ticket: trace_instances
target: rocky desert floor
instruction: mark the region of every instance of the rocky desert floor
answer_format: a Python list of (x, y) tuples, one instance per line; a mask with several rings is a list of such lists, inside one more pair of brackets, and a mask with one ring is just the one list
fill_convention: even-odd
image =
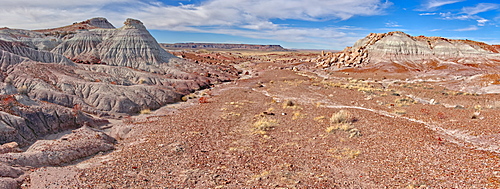
[(33, 168), (22, 188), (254, 188), (500, 188), (500, 183), (500, 118), (500, 96), (496, 94), (478, 95), (445, 89), (441, 82), (430, 77), (426, 80), (406, 79), (408, 75), (379, 72), (329, 72), (311, 69), (304, 69), (290, 59), (298, 59), (315, 54), (282, 53), (259, 55), (255, 53), (241, 54), (233, 52), (211, 57), (199, 56), (211, 60), (226, 56), (243, 58), (245, 62), (236, 66), (243, 71), (241, 79), (218, 85), (190, 96), (187, 101), (113, 122), (114, 132), (120, 133), (116, 150), (88, 158), (63, 167)]

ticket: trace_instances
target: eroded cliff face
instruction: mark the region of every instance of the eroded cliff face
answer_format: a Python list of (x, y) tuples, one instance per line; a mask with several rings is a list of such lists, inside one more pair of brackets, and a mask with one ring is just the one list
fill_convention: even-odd
[[(109, 123), (107, 119), (135, 114), (144, 109), (156, 109), (169, 103), (180, 101), (182, 96), (200, 89), (207, 88), (213, 84), (238, 78), (238, 71), (232, 67), (191, 62), (174, 56), (162, 49), (139, 20), (127, 19), (124, 26), (117, 29), (104, 18), (95, 18), (58, 28), (32, 31), (19, 29), (0, 29), (0, 188), (16, 188), (23, 179), (23, 170), (17, 166), (39, 167), (44, 166), (57, 166), (104, 151), (113, 150), (114, 139), (99, 130), (93, 129)], [(56, 140), (40, 140), (49, 135), (70, 131), (72, 132)], [(24, 152), (20, 148), (32, 145)]]
[(46, 135), (80, 127), (85, 123), (92, 126), (102, 124), (102, 120), (91, 118), (90, 114), (115, 117), (137, 113), (143, 109), (155, 109), (170, 103), (180, 101), (182, 96), (199, 89), (207, 88), (214, 83), (231, 80), (237, 77), (237, 69), (222, 69), (216, 65), (207, 65), (195, 63), (176, 57), (162, 49), (139, 20), (127, 19), (123, 27), (116, 29), (105, 18), (96, 18), (59, 28), (33, 31), (6, 29), (0, 30), (0, 101), (0, 144), (14, 141), (24, 145)]
[(348, 47), (339, 53), (330, 53), (324, 54), (316, 60), (319, 67), (328, 68), (360, 67), (373, 66), (380, 63), (395, 63), (407, 66), (411, 69), (430, 69), (441, 66), (436, 64), (451, 62), (463, 64), (471, 64), (490, 63), (500, 58), (496, 47), (488, 45), (484, 43), (467, 40), (454, 40), (438, 37), (426, 37), (422, 36), (414, 37), (402, 32), (391, 32), (387, 33), (373, 33), (364, 38), (357, 41), (352, 47)]

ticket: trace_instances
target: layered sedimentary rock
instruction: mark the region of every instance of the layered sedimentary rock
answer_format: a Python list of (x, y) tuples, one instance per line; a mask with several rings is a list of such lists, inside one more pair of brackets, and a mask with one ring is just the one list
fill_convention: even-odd
[[(104, 151), (113, 149), (114, 139), (99, 131), (92, 129), (108, 123), (107, 119), (134, 114), (143, 109), (155, 109), (170, 103), (180, 101), (182, 96), (199, 89), (206, 88), (215, 83), (232, 80), (239, 74), (233, 67), (195, 63), (174, 56), (163, 49), (149, 33), (140, 21), (128, 18), (123, 27), (116, 29), (105, 18), (95, 18), (59, 28), (34, 31), (4, 28), (0, 30), (0, 188), (17, 188), (18, 183), (23, 180), (23, 170), (12, 166), (29, 166), (33, 167), (56, 166)], [(49, 135), (68, 131), (73, 129), (72, 133), (55, 140), (39, 140)], [(20, 150), (29, 145), (26, 151)]]
[(25, 152), (19, 153), (10, 153), (0, 154), (0, 162), (3, 162), (9, 165), (21, 165), (34, 167), (51, 166), (56, 166), (76, 160), (103, 151), (108, 151), (114, 149), (113, 143), (116, 141), (109, 136), (101, 132), (96, 131), (88, 127), (83, 127), (72, 131), (70, 134), (67, 134), (56, 140), (39, 140), (28, 148)]
[[(0, 92), (7, 101), (0, 111), (0, 144), (14, 141), (24, 145), (46, 135), (80, 127), (85, 123), (96, 126), (102, 122), (97, 119), (91, 119), (88, 114), (103, 116), (119, 116), (136, 113), (143, 109), (155, 109), (170, 103), (180, 101), (182, 96), (196, 90), (206, 88), (214, 83), (231, 80), (237, 77), (237, 70), (224, 68), (214, 65), (203, 65), (178, 58), (162, 49), (139, 20), (127, 19), (123, 27), (116, 29), (103, 18), (96, 18), (60, 28), (34, 31), (6, 29), (0, 30), (0, 82)], [(40, 48), (40, 44), (47, 44), (49, 40), (51, 45)]]
[(488, 63), (500, 58), (496, 47), (488, 45), (484, 43), (467, 40), (454, 40), (438, 37), (411, 36), (402, 32), (391, 32), (387, 33), (373, 33), (364, 38), (357, 41), (352, 47), (348, 47), (339, 53), (330, 53), (324, 54), (316, 60), (317, 66), (325, 68), (334, 67), (338, 68), (347, 67), (359, 67), (374, 66), (380, 63), (396, 63), (416, 69), (426, 69), (432, 67), (438, 67), (440, 63), (447, 63), (451, 62), (463, 64), (471, 64)]

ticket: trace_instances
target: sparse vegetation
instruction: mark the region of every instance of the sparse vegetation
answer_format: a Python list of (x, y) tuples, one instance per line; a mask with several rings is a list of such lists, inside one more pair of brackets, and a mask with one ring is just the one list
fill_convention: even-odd
[(264, 117), (253, 123), (253, 127), (255, 132), (259, 134), (266, 134), (268, 130), (269, 131), (275, 128), (278, 124), (277, 120), (273, 119), (269, 119)]
[(352, 113), (348, 111), (344, 110), (340, 110), (340, 111), (332, 115), (332, 117), (330, 119), (331, 123), (335, 124), (344, 123), (350, 123), (354, 122), (355, 119)]
[(330, 133), (336, 131), (343, 131), (348, 133), (350, 138), (361, 136), (361, 132), (352, 125), (352, 124), (356, 119), (352, 113), (348, 111), (344, 110), (340, 110), (340, 111), (332, 115), (330, 119), (331, 125), (324, 130), (328, 133)]
[(141, 78), (138, 80), (138, 84), (145, 84), (146, 82), (147, 81), (143, 78)]
[(296, 109), (300, 107), (294, 102), (290, 100), (285, 100), (283, 103), (283, 109), (289, 108)]
[(139, 112), (141, 114), (151, 114), (152, 113), (150, 109), (144, 109)]
[(297, 112), (294, 112), (292, 116), (292, 120), (294, 120), (301, 119), (305, 117), (305, 115), (300, 112), (296, 111)]
[(335, 124), (331, 126), (327, 127), (325, 131), (329, 133), (334, 131), (337, 130), (344, 131), (348, 131), (354, 128), (350, 123), (339, 123)]
[(335, 148), (328, 150), (328, 152), (332, 153), (332, 156), (338, 159), (353, 159), (361, 155), (361, 151), (360, 150), (356, 150), (348, 148), (343, 148), (341, 149)]
[(400, 98), (398, 99), (397, 99), (394, 101), (396, 105), (400, 107), (403, 106), (408, 106), (414, 104), (416, 104), (416, 101), (412, 100), (414, 99), (408, 98)]
[(19, 88), (18, 89), (18, 93), (22, 95), (28, 95), (28, 91), (29, 93), (28, 88), (26, 85), (24, 85)]
[(314, 120), (318, 122), (323, 122), (328, 119), (324, 116), (317, 116), (319, 117), (315, 117)]
[(193, 93), (186, 95), (181, 98), (182, 101), (189, 101), (187, 100), (191, 99), (197, 98), (197, 95)]
[(400, 110), (393, 110), (395, 111), (393, 113), (397, 114), (402, 115), (407, 113), (407, 111), (403, 109), (398, 109)]

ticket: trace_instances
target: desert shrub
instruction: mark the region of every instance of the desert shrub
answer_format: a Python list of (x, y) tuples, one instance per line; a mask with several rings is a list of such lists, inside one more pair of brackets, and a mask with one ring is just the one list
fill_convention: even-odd
[(409, 98), (398, 98), (400, 99), (396, 99), (395, 102), (398, 106), (408, 106), (412, 104), (415, 104), (416, 103), (413, 99)]
[(190, 99), (193, 99), (197, 97), (197, 95), (193, 93), (186, 95), (181, 98), (182, 101), (186, 101)]
[(348, 131), (354, 128), (350, 123), (339, 123), (335, 124), (331, 126), (326, 129), (327, 132), (333, 132), (335, 130)]
[(361, 155), (361, 151), (360, 150), (356, 150), (348, 148), (341, 148), (343, 149), (336, 148), (332, 148), (334, 149), (329, 149), (328, 152), (332, 153), (332, 156), (338, 159), (353, 159)]
[(253, 122), (253, 127), (255, 131), (255, 133), (262, 134), (266, 134), (266, 132), (271, 130), (275, 128), (278, 124), (277, 120), (271, 119), (263, 118), (261, 119), (260, 119), (254, 123)]
[(144, 109), (139, 112), (141, 114), (151, 114), (151, 110), (149, 109)]
[(292, 108), (296, 106), (296, 105), (293, 101), (289, 100), (285, 100), (283, 103), (283, 107), (284, 109), (287, 108)]
[(340, 111), (332, 115), (332, 117), (330, 119), (331, 123), (335, 124), (344, 123), (351, 123), (355, 121), (353, 114), (348, 111), (344, 110), (340, 110)]
[(394, 113), (397, 114), (402, 115), (407, 113), (406, 110), (402, 109), (400, 110), (395, 110)]
[(292, 120), (294, 120), (301, 119), (305, 117), (305, 115), (300, 112), (296, 111), (297, 112), (294, 112), (292, 116)]
[(23, 95), (27, 95), (29, 91), (28, 92), (28, 87), (25, 85), (21, 86), (23, 87), (18, 88), (18, 93)]
[(343, 131), (348, 133), (349, 134), (349, 138), (361, 136), (361, 132), (352, 125), (352, 123), (356, 120), (353, 114), (348, 111), (344, 110), (340, 110), (340, 111), (332, 115), (330, 119), (331, 125), (324, 130), (329, 133), (339, 130), (337, 131)]
[(324, 120), (328, 119), (324, 116), (317, 116), (319, 117), (315, 117), (314, 120), (318, 122), (324, 122)]

